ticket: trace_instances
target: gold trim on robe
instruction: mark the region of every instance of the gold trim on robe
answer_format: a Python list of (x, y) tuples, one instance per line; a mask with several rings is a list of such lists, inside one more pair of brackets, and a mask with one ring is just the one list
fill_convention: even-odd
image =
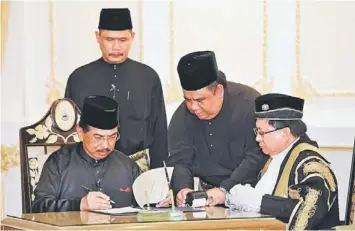
[(304, 201), (303, 201), (299, 210), (298, 211), (296, 217), (297, 215), (296, 221), (292, 229), (293, 230), (303, 230), (307, 227), (309, 219), (309, 218), (313, 217), (317, 208), (317, 205), (316, 205), (318, 198), (321, 193), (320, 191), (313, 189), (308, 188), (310, 189), (307, 189), (308, 192), (306, 196)]
[(304, 166), (303, 171), (305, 176), (306, 176), (310, 173), (314, 172), (315, 173), (320, 173), (327, 181), (330, 187), (333, 192), (336, 190), (336, 185), (335, 180), (333, 176), (330, 171), (329, 167), (320, 162), (316, 161), (311, 161), (313, 162), (306, 163)]
[(299, 143), (293, 150), (290, 155), (284, 168), (281, 176), (276, 188), (274, 195), (286, 198), (288, 197), (288, 189), (289, 181), (291, 170), (294, 164), (300, 153), (306, 150), (310, 150), (319, 153), (319, 149), (316, 147), (312, 145), (305, 143)]

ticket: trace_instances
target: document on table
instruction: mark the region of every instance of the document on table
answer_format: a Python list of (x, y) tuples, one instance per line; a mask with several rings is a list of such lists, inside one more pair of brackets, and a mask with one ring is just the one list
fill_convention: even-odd
[[(135, 215), (142, 209), (138, 208), (130, 207), (125, 207), (121, 208), (115, 208), (104, 210), (94, 210), (90, 212), (93, 212), (110, 215), (123, 215), (121, 216), (128, 215)], [(176, 207), (176, 211), (177, 210), (184, 212), (196, 212), (205, 211), (205, 209), (203, 208), (197, 208), (181, 207)], [(173, 209), (169, 208), (159, 208), (151, 207), (151, 210), (154, 211), (170, 211)]]
[[(203, 208), (199, 208), (185, 207), (176, 207), (176, 210), (181, 211), (185, 213), (186, 212), (198, 212), (205, 211), (205, 208), (201, 207)], [(163, 207), (159, 208), (153, 207), (150, 209), (158, 211), (172, 211), (172, 208), (171, 207), (165, 208)]]
[(123, 207), (121, 208), (115, 208), (104, 210), (94, 210), (91, 212), (103, 213), (101, 214), (118, 215), (129, 215), (138, 213), (138, 212), (143, 209), (131, 207)]

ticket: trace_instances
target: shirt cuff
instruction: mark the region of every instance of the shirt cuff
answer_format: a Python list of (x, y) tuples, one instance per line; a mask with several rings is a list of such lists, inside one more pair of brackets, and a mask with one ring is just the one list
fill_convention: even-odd
[(256, 212), (260, 212), (261, 203), (262, 201), (263, 195), (254, 188), (249, 186), (249, 185), (244, 186), (240, 185), (238, 185), (232, 189), (226, 196), (225, 205), (232, 209), (233, 209), (241, 211)]

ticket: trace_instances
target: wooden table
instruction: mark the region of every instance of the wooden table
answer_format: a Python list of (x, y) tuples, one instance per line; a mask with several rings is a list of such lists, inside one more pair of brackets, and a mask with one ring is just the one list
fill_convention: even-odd
[(355, 230), (355, 224), (352, 225), (340, 226), (335, 227), (336, 230)]
[(247, 217), (240, 217), (241, 214), (231, 213), (228, 209), (217, 207), (209, 207), (203, 212), (190, 212), (184, 213), (184, 219), (177, 221), (162, 220), (156, 221), (147, 221), (141, 222), (137, 220), (137, 216), (117, 216), (88, 212), (68, 212), (50, 213), (24, 214), (19, 217), (15, 217), (9, 216), (1, 222), (4, 229), (35, 229), (58, 230), (64, 229), (67, 230), (99, 230), (103, 229), (136, 230), (170, 230), (187, 229), (191, 230), (196, 229), (246, 229), (250, 229), (255, 230), (259, 229), (268, 230), (285, 230), (285, 224), (269, 216), (262, 216), (244, 213)]

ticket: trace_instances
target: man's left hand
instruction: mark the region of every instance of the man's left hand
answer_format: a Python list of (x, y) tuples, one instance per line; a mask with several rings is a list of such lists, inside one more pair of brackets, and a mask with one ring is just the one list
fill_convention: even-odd
[(209, 206), (214, 206), (218, 204), (223, 204), (225, 203), (226, 195), (221, 189), (217, 188), (215, 188), (207, 190), (208, 199), (206, 205)]

